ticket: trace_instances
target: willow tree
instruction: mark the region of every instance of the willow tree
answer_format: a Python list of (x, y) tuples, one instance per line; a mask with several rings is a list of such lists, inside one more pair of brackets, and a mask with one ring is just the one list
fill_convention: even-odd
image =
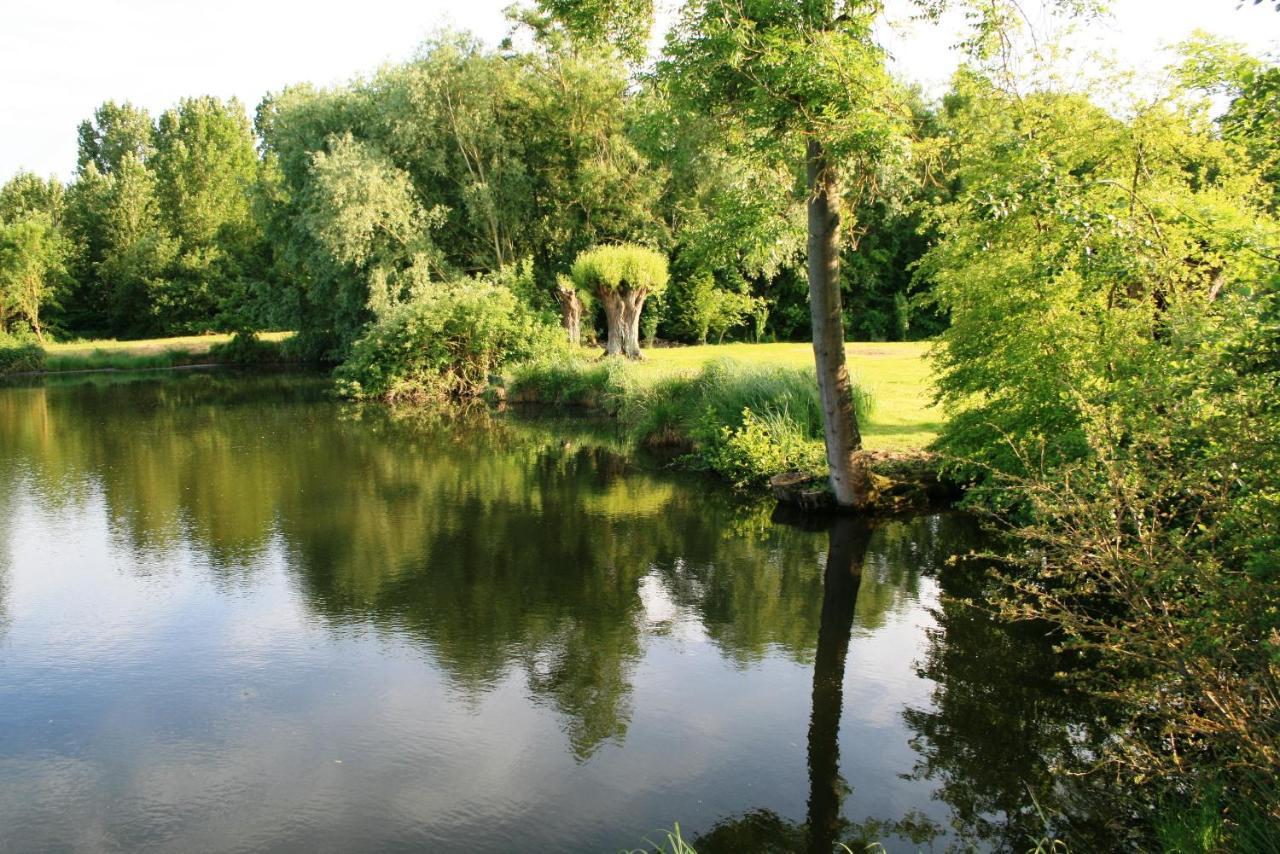
[(605, 312), (608, 330), (606, 356), (624, 355), (635, 360), (641, 358), (639, 340), (640, 319), (645, 301), (649, 296), (660, 296), (667, 286), (669, 276), (666, 256), (654, 250), (634, 244), (595, 247), (582, 252), (572, 266), (571, 277), (576, 287), (594, 294), (600, 301)]
[(840, 288), (840, 256), (845, 240), (859, 237), (859, 223), (841, 223), (861, 201), (878, 195), (889, 165), (903, 152), (909, 113), (885, 68), (884, 52), (872, 41), (871, 26), (881, 4), (870, 0), (693, 0), (669, 38), (659, 73), (669, 80), (673, 93), (728, 121), (744, 123), (760, 155), (804, 165), (808, 237), (807, 264), (815, 362), (824, 416), (826, 450), (832, 490), (839, 506), (863, 508), (873, 500), (871, 477), (863, 453), (845, 351)]

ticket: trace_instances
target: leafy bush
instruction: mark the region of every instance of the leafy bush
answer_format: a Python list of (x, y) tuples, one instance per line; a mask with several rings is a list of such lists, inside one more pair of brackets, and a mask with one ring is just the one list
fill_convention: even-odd
[[(1188, 800), (1210, 798), (1215, 785), (1241, 803), (1257, 804), (1261, 814), (1247, 821), (1238, 805), (1204, 806), (1210, 818), (1157, 826), (1159, 834), (1208, 833), (1225, 841), (1213, 850), (1274, 850), (1280, 832), (1280, 629), (1280, 404), (1280, 285), (1279, 280), (1246, 296), (1172, 303), (1166, 314), (1167, 336), (1126, 347), (1126, 357), (1143, 368), (1111, 384), (1100, 401), (1077, 398), (1088, 455), (1070, 464), (1040, 468), (1038, 447), (1020, 446), (1030, 476), (1001, 478), (1002, 484), (1028, 503), (1030, 521), (1016, 528), (1004, 580), (1008, 587), (1002, 603), (1007, 616), (1045, 620), (1055, 627), (1064, 646), (1087, 664), (1067, 674), (1078, 687), (1103, 699), (1116, 710), (1114, 736), (1096, 760), (1116, 783), (1113, 794), (1129, 808), (1139, 804), (1152, 813), (1163, 803), (1190, 821)], [(1243, 836), (1270, 833), (1270, 846), (1245, 846)]]
[(288, 348), (288, 341), (269, 341), (261, 339), (255, 332), (237, 332), (229, 342), (213, 344), (209, 350), (209, 356), (212, 360), (221, 364), (243, 366), (281, 364), (292, 361)]
[(0, 331), (0, 375), (15, 373), (39, 371), (44, 368), (45, 352), (36, 339), (32, 335), (11, 334)]
[(741, 426), (735, 427), (723, 426), (718, 441), (703, 452), (702, 459), (714, 470), (740, 486), (766, 480), (774, 474), (794, 470), (818, 472), (825, 465), (825, 449), (822, 441), (805, 435), (798, 424), (785, 409), (758, 416), (748, 408), (743, 410)]
[(340, 393), (356, 399), (377, 398), (387, 400), (464, 398), (478, 396), (489, 384), (491, 376), (511, 362), (549, 352), (559, 346), (560, 331), (536, 317), (508, 288), (478, 281), (463, 281), (433, 287), (411, 302), (390, 309), (354, 344), (350, 356), (337, 370)]
[(592, 409), (600, 409), (615, 415), (621, 406), (620, 397), (625, 394), (628, 382), (624, 365), (615, 361), (600, 361), (555, 354), (521, 362), (512, 368), (509, 385), (513, 399), (521, 402), (579, 406)]

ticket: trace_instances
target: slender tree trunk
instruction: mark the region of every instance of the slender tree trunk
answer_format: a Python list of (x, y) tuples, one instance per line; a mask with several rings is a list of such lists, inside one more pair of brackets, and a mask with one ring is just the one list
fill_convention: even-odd
[(864, 519), (836, 517), (829, 531), (829, 548), (824, 580), (822, 610), (814, 668), (811, 718), (808, 739), (808, 759), (810, 786), (807, 819), (810, 854), (831, 854), (839, 835), (841, 810), (844, 792), (839, 773), (839, 726), (842, 710), (844, 672), (862, 569), (870, 537), (870, 527)]
[(605, 351), (605, 356), (618, 356), (623, 354), (625, 337), (624, 318), (625, 307), (622, 295), (615, 291), (602, 289), (597, 294), (600, 300), (606, 316), (607, 328), (607, 339)]
[(808, 197), (808, 274), (815, 360), (824, 421), (826, 454), (830, 472), (830, 483), (838, 506), (862, 510), (872, 501), (872, 483), (866, 461), (861, 454), (861, 444), (844, 347), (844, 333), (839, 280), (840, 226), (837, 208), (839, 189), (837, 179), (820, 142), (810, 138), (807, 151)]
[(623, 297), (624, 307), (623, 320), (625, 332), (624, 341), (624, 352), (627, 357), (633, 359), (642, 359), (639, 342), (641, 313), (647, 296), (647, 291), (628, 291)]
[(562, 324), (566, 331), (570, 344), (576, 347), (580, 344), (581, 320), (583, 305), (580, 297), (575, 289), (558, 287), (556, 291), (556, 296), (561, 306)]

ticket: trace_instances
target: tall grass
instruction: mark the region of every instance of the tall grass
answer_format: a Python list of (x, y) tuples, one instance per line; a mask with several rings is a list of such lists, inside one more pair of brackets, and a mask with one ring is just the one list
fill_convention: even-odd
[[(747, 365), (727, 359), (714, 360), (694, 372), (665, 376), (645, 375), (623, 361), (539, 360), (518, 366), (509, 377), (510, 397), (516, 401), (581, 406), (603, 410), (617, 418), (637, 442), (653, 447), (683, 449), (685, 462), (695, 467), (711, 469), (742, 486), (790, 469), (819, 471), (824, 464), (822, 411), (813, 369)], [(855, 386), (855, 401), (860, 417), (865, 418), (873, 405), (869, 393)]]
[(649, 848), (629, 850), (622, 854), (697, 854), (694, 848), (686, 841), (682, 837), (679, 823), (675, 823), (673, 830), (667, 830), (661, 831), (661, 837), (656, 841), (645, 837), (644, 841)]

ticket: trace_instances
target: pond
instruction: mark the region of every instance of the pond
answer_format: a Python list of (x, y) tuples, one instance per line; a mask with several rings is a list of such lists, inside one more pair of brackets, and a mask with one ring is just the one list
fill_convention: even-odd
[(1025, 847), (1039, 823), (1026, 792), (1051, 786), (1045, 763), (1072, 739), (1072, 707), (1048, 680), (1053, 667), (1041, 638), (1011, 632), (950, 597), (976, 591), (974, 574), (945, 564), (977, 542), (973, 523), (957, 515), (799, 526), (709, 480), (631, 457), (605, 424), (525, 415), (400, 413), (334, 402), (318, 376), (188, 373), (121, 380), (90, 377), (0, 388), (0, 851), (614, 851), (639, 847), (675, 822), (700, 851), (832, 850), (834, 841), (878, 841), (889, 851)]

